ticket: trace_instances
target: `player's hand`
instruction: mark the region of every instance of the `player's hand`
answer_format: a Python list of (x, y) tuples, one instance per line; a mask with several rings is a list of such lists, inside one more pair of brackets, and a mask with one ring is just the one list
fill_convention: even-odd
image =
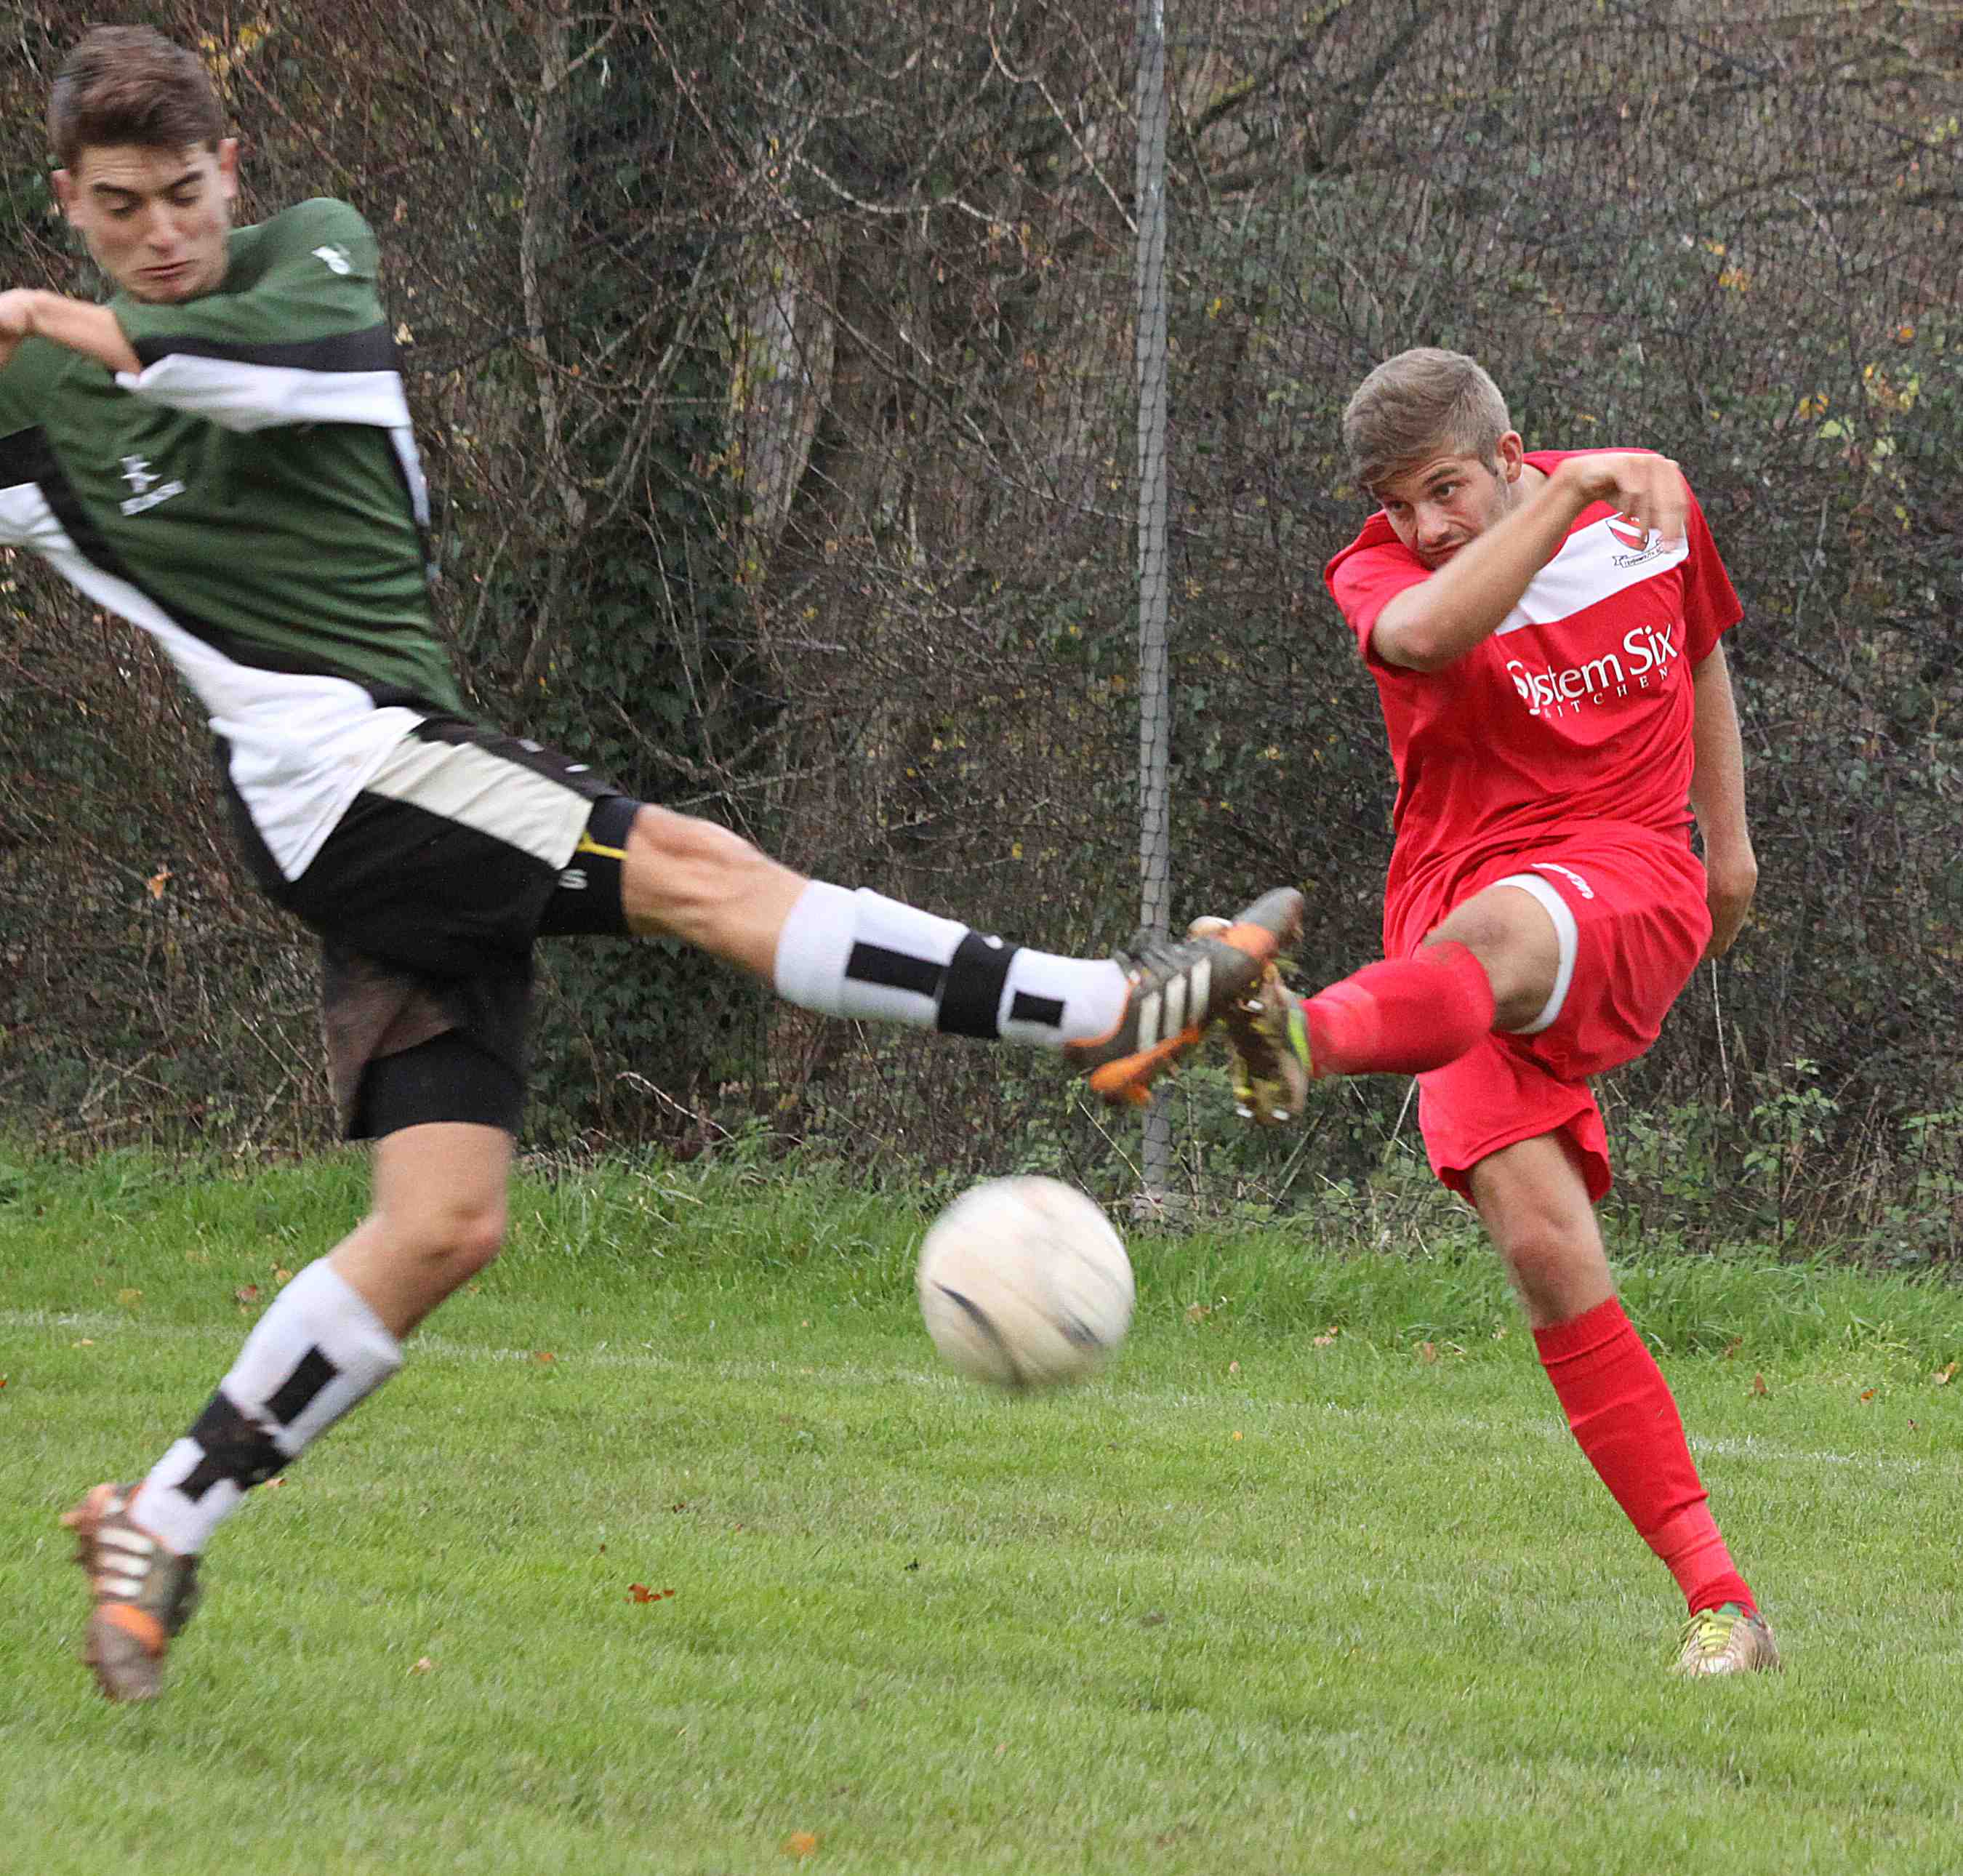
[(1706, 856), (1707, 898), (1713, 928), (1704, 954), (1706, 958), (1720, 957), (1730, 949), (1747, 919), (1756, 892), (1758, 870), (1755, 856), (1748, 846), (1738, 853)]
[(1557, 474), (1567, 477), (1587, 502), (1612, 501), (1620, 513), (1673, 544), (1683, 540), (1690, 498), (1688, 487), (1677, 462), (1665, 456), (1641, 452), (1613, 452), (1572, 457), (1561, 464)]

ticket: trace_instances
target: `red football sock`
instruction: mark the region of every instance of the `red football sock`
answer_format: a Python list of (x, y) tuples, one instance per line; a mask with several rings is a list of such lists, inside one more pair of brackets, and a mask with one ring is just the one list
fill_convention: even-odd
[(1639, 1534), (1672, 1572), (1692, 1613), (1731, 1602), (1755, 1610), (1755, 1599), (1735, 1567), (1712, 1516), (1676, 1404), (1661, 1372), (1616, 1298), (1612, 1298), (1572, 1320), (1533, 1331), (1539, 1354), (1578, 1443)]
[(1491, 1029), (1496, 1007), (1484, 967), (1465, 946), (1449, 941), (1423, 946), (1411, 958), (1372, 963), (1303, 1003), (1315, 1074), (1417, 1073), (1444, 1066), (1471, 1049)]

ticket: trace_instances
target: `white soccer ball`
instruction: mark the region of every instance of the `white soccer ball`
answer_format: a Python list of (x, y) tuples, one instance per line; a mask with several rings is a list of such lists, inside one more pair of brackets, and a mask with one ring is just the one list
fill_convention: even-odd
[(1133, 1273), (1122, 1241), (1101, 1209), (1082, 1192), (1053, 1178), (1023, 1176), (990, 1180), (970, 1189), (943, 1210), (925, 1234), (917, 1263), (917, 1288), (927, 1330), (941, 1356), (953, 1367), (972, 1378), (1015, 1390), (1046, 1388), (1081, 1379), (1118, 1346), (1129, 1328), (1135, 1298)]

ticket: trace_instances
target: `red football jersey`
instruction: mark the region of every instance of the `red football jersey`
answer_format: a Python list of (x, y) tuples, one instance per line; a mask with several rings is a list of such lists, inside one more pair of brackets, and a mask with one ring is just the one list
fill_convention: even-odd
[[(1692, 498), (1684, 541), (1667, 548), (1600, 502), (1585, 509), (1495, 633), (1450, 664), (1430, 674), (1384, 664), (1371, 653), (1372, 628), (1391, 597), (1430, 575), (1379, 511), (1327, 565), (1324, 581), (1358, 641), (1378, 687), (1398, 780), (1395, 847), (1387, 888), (1387, 930), (1414, 901), (1443, 894), (1448, 881), (1495, 854), (1572, 833), (1578, 824), (1609, 821), (1688, 838), (1694, 707), (1690, 669), (1706, 658), (1742, 611), (1701, 511)], [(1576, 451), (1535, 451), (1525, 459), (1547, 474)]]

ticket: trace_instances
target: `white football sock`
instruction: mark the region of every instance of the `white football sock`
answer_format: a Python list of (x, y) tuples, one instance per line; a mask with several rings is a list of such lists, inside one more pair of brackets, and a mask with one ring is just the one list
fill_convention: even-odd
[(191, 1432), (173, 1445), (146, 1477), (131, 1514), (139, 1524), (179, 1554), (196, 1554), (251, 1487), (265, 1481), (396, 1372), (403, 1362), (402, 1347), (363, 1300), (323, 1258), (308, 1266), (282, 1289), (250, 1333), (236, 1360)]
[(1127, 980), (1114, 960), (1073, 959), (1017, 946), (863, 888), (857, 892), (813, 880), (796, 901), (779, 937), (774, 967), (775, 988), (787, 1000), (833, 1016), (891, 1021), (1052, 1048), (1104, 1035), (1116, 1024), (1127, 996)]

